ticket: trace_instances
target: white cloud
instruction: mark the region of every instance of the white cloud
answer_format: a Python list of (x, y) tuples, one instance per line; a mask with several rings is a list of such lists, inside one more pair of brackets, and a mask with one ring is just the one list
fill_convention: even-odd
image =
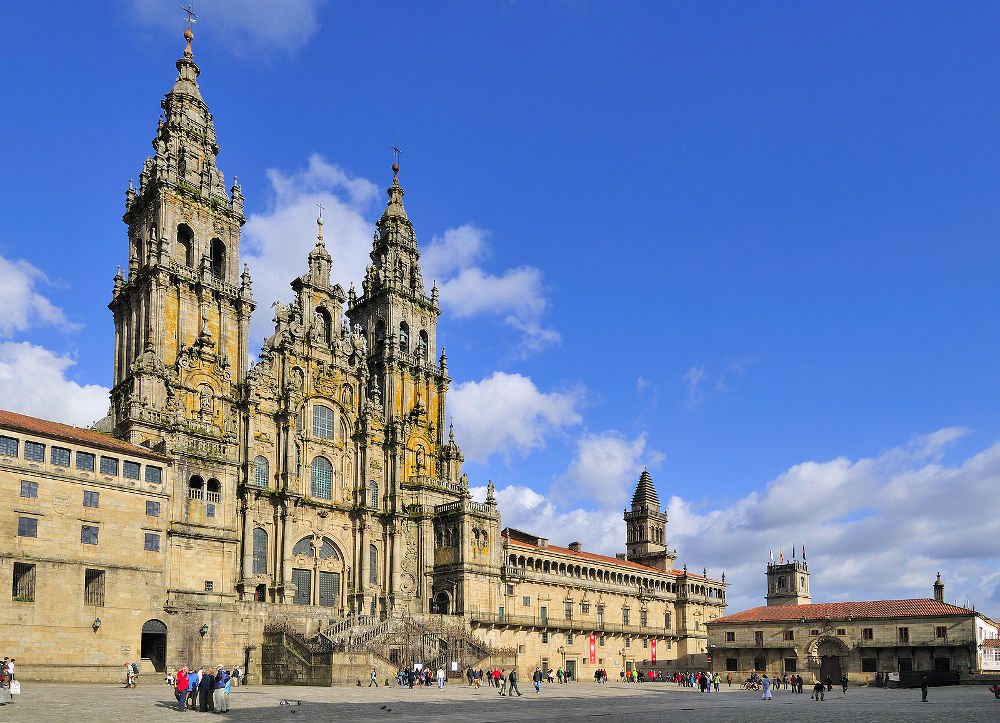
[(440, 236), (435, 236), (423, 251), (421, 263), (425, 278), (437, 279), (442, 303), (454, 317), (463, 318), (484, 314), (491, 314), (502, 318), (505, 324), (521, 332), (521, 356), (532, 353), (561, 341), (557, 331), (542, 326), (541, 319), (549, 304), (541, 270), (532, 266), (524, 266), (508, 269), (498, 275), (489, 273), (477, 264), (488, 254), (488, 232), (469, 223), (446, 231)]
[(604, 509), (616, 510), (627, 502), (643, 466), (656, 466), (663, 460), (663, 455), (653, 450), (647, 450), (645, 435), (640, 435), (631, 441), (613, 429), (599, 433), (586, 434), (577, 440), (577, 449), (573, 459), (562, 478), (552, 487), (552, 495), (555, 499), (582, 498), (594, 500)]
[(4, 310), (0, 317), (0, 337), (8, 337), (13, 333), (43, 324), (51, 325), (63, 331), (79, 329), (80, 325), (70, 322), (62, 310), (39, 292), (36, 287), (48, 281), (44, 273), (23, 259), (13, 260), (0, 256), (0, 309)]
[[(203, 34), (241, 57), (249, 56), (257, 51), (274, 49), (286, 52), (291, 52), (306, 44), (319, 29), (319, 10), (325, 0), (283, 0), (280, 4), (267, 0), (202, 0), (194, 5), (198, 16), (194, 30), (199, 37)], [(132, 0), (131, 4), (136, 20), (142, 25), (180, 32), (184, 25), (184, 15), (179, 12), (177, 4), (158, 0)]]
[(252, 271), (254, 297), (260, 305), (251, 320), (251, 340), (254, 347), (273, 332), (272, 315), (267, 308), (276, 300), (288, 300), (292, 295), (289, 283), (308, 270), (307, 256), (316, 243), (318, 204), (324, 205), (324, 241), (333, 258), (332, 279), (347, 290), (352, 280), (361, 281), (368, 263), (374, 224), (363, 215), (373, 205), (379, 194), (375, 184), (364, 178), (351, 176), (339, 167), (313, 153), (305, 170), (290, 175), (271, 168), (267, 173), (274, 196), (270, 206), (265, 212), (251, 213), (244, 229), (242, 255)]
[(496, 372), (484, 380), (459, 383), (453, 387), (449, 396), (449, 407), (459, 431), (459, 442), (466, 457), (475, 461), (484, 461), (494, 454), (508, 455), (514, 452), (525, 453), (545, 446), (547, 435), (566, 427), (578, 424), (582, 421), (578, 410), (582, 395), (580, 390), (542, 393), (530, 378), (517, 374)]
[(703, 393), (701, 386), (707, 376), (704, 366), (691, 366), (682, 378), (686, 385), (687, 403), (693, 406), (699, 404), (703, 398)]
[(67, 372), (76, 362), (68, 356), (60, 356), (42, 347), (25, 342), (2, 342), (0, 346), (0, 396), (4, 409), (79, 426), (88, 426), (105, 415), (109, 407), (109, 389), (97, 385), (83, 385), (66, 377)]

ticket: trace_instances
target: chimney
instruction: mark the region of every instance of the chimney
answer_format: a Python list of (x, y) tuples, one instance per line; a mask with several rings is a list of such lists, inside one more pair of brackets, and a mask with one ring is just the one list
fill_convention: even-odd
[(944, 601), (944, 585), (941, 579), (940, 572), (937, 573), (937, 578), (933, 586), (934, 596), (935, 601), (943, 603)]
[(581, 552), (581, 543), (577, 541), (569, 543), (568, 547), (571, 551), (576, 552)]

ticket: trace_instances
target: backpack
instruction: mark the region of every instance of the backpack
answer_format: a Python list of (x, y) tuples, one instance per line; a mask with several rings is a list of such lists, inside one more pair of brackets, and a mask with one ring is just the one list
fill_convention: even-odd
[(138, 675), (139, 672), (138, 667), (136, 663), (132, 663), (131, 666), (132, 672), (137, 675)]

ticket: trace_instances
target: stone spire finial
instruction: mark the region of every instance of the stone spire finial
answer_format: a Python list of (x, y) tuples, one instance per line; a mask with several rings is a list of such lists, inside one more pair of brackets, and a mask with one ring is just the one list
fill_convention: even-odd
[(193, 6), (189, 3), (187, 7), (182, 9), (187, 15), (187, 26), (183, 35), (186, 41), (186, 47), (184, 51), (184, 57), (190, 59), (193, 57), (193, 53), (191, 45), (194, 36), (190, 25), (195, 22), (198, 16), (193, 12)]
[(324, 223), (322, 214), (323, 212), (323, 207), (321, 204), (317, 204), (319, 211), (319, 215), (316, 221), (318, 227), (317, 236), (317, 245), (324, 245), (323, 230), (323, 223)]
[(454, 443), (454, 428), (453, 423), (450, 419), (449, 422), (449, 443)]

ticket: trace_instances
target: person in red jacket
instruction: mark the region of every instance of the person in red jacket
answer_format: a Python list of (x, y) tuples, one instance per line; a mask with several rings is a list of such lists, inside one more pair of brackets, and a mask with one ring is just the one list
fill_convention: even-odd
[(185, 667), (183, 667), (178, 670), (176, 677), (176, 690), (175, 694), (178, 701), (178, 711), (185, 711), (185, 703), (188, 693), (188, 678)]

